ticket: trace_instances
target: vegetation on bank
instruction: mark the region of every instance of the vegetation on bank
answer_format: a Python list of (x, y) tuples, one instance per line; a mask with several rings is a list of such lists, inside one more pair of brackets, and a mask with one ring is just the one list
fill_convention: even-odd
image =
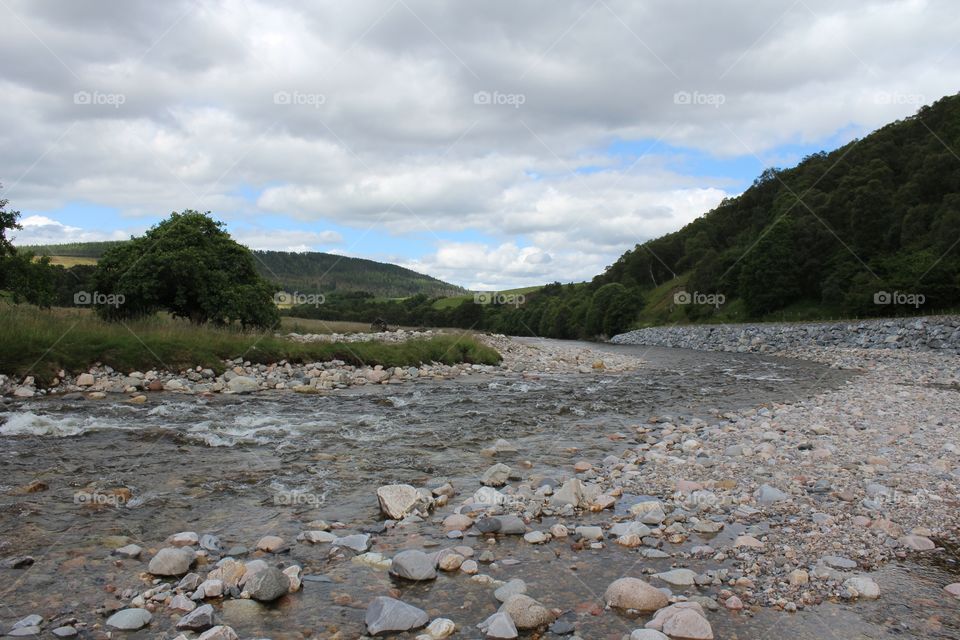
[(298, 343), (263, 331), (242, 331), (237, 328), (198, 325), (160, 315), (123, 323), (107, 321), (86, 310), (74, 309), (44, 309), (0, 302), (0, 372), (16, 376), (34, 375), (39, 382), (50, 381), (62, 369), (76, 374), (98, 362), (123, 372), (163, 369), (175, 371), (197, 366), (208, 367), (222, 373), (225, 360), (241, 357), (252, 362), (268, 364), (285, 360), (297, 363), (342, 360), (353, 365), (414, 366), (431, 362), (446, 363), (498, 364), (501, 359), (497, 352), (469, 335), (444, 335), (399, 343), (367, 342), (345, 343)]

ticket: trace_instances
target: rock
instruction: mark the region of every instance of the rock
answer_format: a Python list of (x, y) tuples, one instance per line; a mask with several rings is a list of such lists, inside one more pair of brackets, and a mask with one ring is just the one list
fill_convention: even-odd
[(406, 484), (384, 485), (376, 491), (381, 511), (391, 519), (400, 520), (407, 516), (415, 507), (420, 499), (420, 495), (416, 488)]
[(371, 547), (370, 536), (366, 534), (354, 534), (336, 538), (332, 541), (332, 546), (337, 547), (346, 548), (357, 553), (362, 553), (367, 551)]
[(205, 534), (199, 538), (199, 546), (203, 549), (215, 553), (220, 553), (222, 549), (221, 542), (217, 536), (210, 534)]
[(595, 541), (603, 539), (603, 530), (598, 526), (579, 526), (575, 528), (575, 535), (582, 539)]
[(184, 548), (168, 547), (160, 550), (150, 561), (148, 568), (149, 573), (160, 576), (177, 576), (185, 574), (193, 563), (194, 559), (194, 552), (190, 549)]
[(168, 543), (174, 546), (178, 547), (193, 546), (198, 544), (199, 536), (194, 532), (180, 532), (170, 536), (167, 540)]
[(654, 574), (654, 577), (675, 586), (689, 586), (693, 585), (697, 574), (693, 571), (689, 569), (675, 569), (670, 571)]
[(479, 566), (477, 562), (473, 560), (467, 560), (462, 563), (460, 570), (467, 575), (473, 575), (477, 574), (479, 570)]
[(268, 535), (261, 538), (257, 543), (256, 548), (263, 551), (270, 552), (276, 552), (284, 547), (284, 540), (278, 536)]
[(106, 620), (106, 625), (115, 629), (124, 630), (137, 630), (149, 624), (152, 618), (151, 613), (145, 609), (137, 608), (130, 608), (121, 610), (115, 613)]
[(459, 514), (452, 514), (444, 519), (443, 524), (444, 529), (448, 531), (458, 530), (461, 531), (465, 531), (473, 525), (473, 519), (467, 516)]
[(41, 633), (41, 627), (33, 625), (35, 626), (25, 626), (12, 629), (7, 635), (11, 637), (16, 637), (39, 636)]
[(804, 570), (800, 569), (796, 569), (791, 571), (788, 577), (791, 585), (798, 586), (807, 584), (809, 581), (809, 574)]
[(561, 618), (555, 621), (550, 625), (549, 630), (551, 634), (560, 636), (573, 634), (576, 628), (572, 621), (568, 619)]
[(276, 600), (289, 592), (290, 582), (287, 576), (275, 567), (269, 566), (264, 569), (256, 572), (251, 576), (247, 578), (244, 584), (244, 590), (252, 599), (265, 602)]
[(647, 526), (640, 522), (634, 521), (624, 522), (614, 524), (609, 530), (609, 535), (617, 537), (636, 535), (641, 538), (650, 535), (651, 531)]
[(245, 376), (236, 376), (227, 382), (227, 388), (231, 393), (244, 394), (255, 392), (259, 390), (259, 384), (252, 378)]
[(230, 626), (219, 625), (221, 626), (216, 626), (206, 631), (197, 638), (197, 640), (239, 640), (239, 638), (235, 631)]
[(489, 617), (477, 626), (484, 633), (486, 638), (492, 640), (512, 640), (518, 637), (518, 631), (513, 620), (507, 612), (497, 612)]
[(76, 628), (71, 625), (66, 625), (64, 626), (58, 627), (52, 630), (52, 634), (58, 637), (63, 638), (67, 638), (74, 637), (78, 635)]
[(473, 502), (477, 504), (488, 505), (497, 505), (504, 504), (507, 500), (507, 496), (506, 496), (494, 488), (485, 486), (481, 488), (473, 494)]
[(543, 544), (549, 540), (548, 535), (541, 531), (531, 531), (531, 532), (524, 534), (524, 540), (531, 544)]
[(437, 618), (430, 622), (425, 631), (427, 636), (432, 640), (442, 640), (452, 635), (456, 630), (456, 626), (454, 622), (445, 618)]
[(500, 607), (499, 612), (507, 613), (513, 621), (517, 629), (534, 629), (549, 624), (554, 618), (553, 614), (539, 602), (524, 594), (513, 594)]
[(821, 558), (821, 562), (829, 567), (836, 569), (843, 570), (855, 569), (858, 566), (856, 562), (847, 558), (835, 556), (825, 556)]
[(214, 626), (215, 620), (214, 610), (211, 604), (205, 604), (186, 614), (176, 623), (177, 630), (185, 630), (202, 631)]
[(742, 610), (744, 607), (743, 603), (740, 598), (734, 595), (727, 599), (724, 603), (725, 608), (729, 610), (736, 611)]
[(512, 579), (494, 591), (494, 596), (499, 602), (503, 603), (507, 601), (511, 596), (519, 594), (525, 594), (527, 590), (527, 585), (522, 579)]
[(495, 487), (500, 487), (506, 484), (510, 476), (511, 468), (506, 464), (498, 463), (486, 470), (481, 478), (481, 483), (486, 486)]
[(168, 606), (169, 609), (176, 611), (187, 613), (196, 609), (197, 605), (194, 601), (181, 594), (178, 594), (173, 597)]
[(667, 636), (660, 632), (652, 629), (636, 629), (631, 634), (629, 640), (670, 640)]
[(195, 573), (187, 573), (180, 581), (177, 586), (177, 590), (192, 591), (196, 589), (202, 581), (199, 575)]
[(133, 559), (137, 558), (143, 551), (142, 547), (135, 544), (130, 544), (113, 550), (113, 554), (124, 558)]
[(947, 593), (957, 598), (960, 598), (960, 583), (952, 583), (952, 584), (945, 586), (944, 589)]
[(401, 632), (419, 628), (425, 626), (429, 621), (429, 616), (422, 610), (390, 597), (380, 596), (373, 600), (366, 611), (365, 620), (368, 632), (372, 635), (376, 635), (386, 632)]
[(926, 551), (933, 550), (937, 547), (934, 542), (928, 538), (920, 535), (907, 535), (898, 539), (898, 542), (903, 546), (911, 550), (918, 551)]
[(712, 629), (701, 606), (693, 602), (680, 602), (657, 611), (653, 619), (645, 625), (646, 628), (660, 631), (671, 638), (681, 638), (687, 640), (713, 640), (713, 634)]
[(397, 553), (393, 558), (389, 572), (398, 577), (415, 581), (433, 580), (437, 577), (434, 558), (418, 550), (407, 550)]
[(11, 629), (14, 630), (32, 627), (38, 627), (43, 623), (44, 619), (43, 617), (37, 614), (31, 614), (14, 623)]
[(455, 571), (460, 568), (465, 559), (463, 555), (451, 551), (446, 553), (441, 553), (437, 562), (437, 567), (444, 571)]
[(505, 515), (503, 516), (496, 516), (495, 519), (501, 524), (497, 531), (502, 535), (524, 535), (526, 532), (526, 525), (522, 519), (514, 515)]
[(299, 534), (298, 539), (299, 540), (310, 543), (330, 543), (337, 539), (337, 536), (327, 531), (311, 530), (313, 531), (305, 531)]
[(789, 495), (767, 484), (762, 484), (754, 494), (758, 503), (766, 505), (772, 504), (790, 499)]
[(877, 599), (880, 595), (880, 590), (875, 581), (868, 577), (864, 576), (855, 576), (846, 580), (842, 585), (856, 594), (855, 596), (865, 599)]
[(627, 577), (616, 580), (610, 584), (604, 595), (605, 603), (612, 607), (623, 609), (633, 609), (643, 612), (654, 611), (668, 605), (669, 600), (666, 594), (640, 579), (631, 577)]
[(86, 387), (91, 386), (95, 384), (95, 379), (93, 375), (89, 373), (83, 373), (78, 376), (76, 382), (77, 386)]
[(659, 500), (647, 500), (631, 506), (630, 510), (643, 524), (650, 525), (660, 525), (666, 517), (662, 505)]
[(740, 535), (734, 541), (733, 548), (745, 547), (758, 549), (763, 548), (764, 544), (760, 541), (752, 536), (746, 535)]
[(218, 563), (217, 567), (208, 574), (208, 580), (219, 580), (222, 584), (225, 590), (229, 590), (239, 586), (247, 571), (246, 565), (239, 561), (229, 558), (225, 558)]
[(299, 591), (302, 585), (301, 576), (301, 566), (293, 565), (282, 570), (282, 573), (288, 578), (289, 584), (289, 592), (292, 593)]

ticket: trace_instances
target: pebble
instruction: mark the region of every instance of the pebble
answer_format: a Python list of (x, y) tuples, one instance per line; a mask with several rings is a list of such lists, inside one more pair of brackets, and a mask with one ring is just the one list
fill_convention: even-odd
[(151, 613), (145, 609), (139, 608), (131, 608), (118, 611), (108, 618), (105, 624), (110, 627), (121, 630), (137, 630), (149, 624), (152, 618)]
[(406, 550), (398, 553), (393, 557), (391, 566), (389, 570), (390, 574), (409, 580), (416, 581), (432, 580), (437, 577), (435, 559), (420, 550)]
[(148, 570), (151, 574), (162, 576), (176, 576), (185, 574), (194, 562), (194, 552), (186, 548), (169, 547), (159, 550), (149, 563)]

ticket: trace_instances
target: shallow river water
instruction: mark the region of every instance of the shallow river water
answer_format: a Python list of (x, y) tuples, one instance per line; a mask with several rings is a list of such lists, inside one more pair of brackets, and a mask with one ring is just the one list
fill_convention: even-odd
[[(304, 589), (267, 607), (250, 601), (213, 601), (218, 614), (244, 638), (356, 638), (363, 634), (363, 614), (372, 596), (391, 594), (461, 625), (457, 638), (480, 638), (475, 625), (498, 608), (491, 589), (460, 574), (442, 575), (433, 583), (401, 584), (382, 572), (328, 554), (328, 546), (294, 543), (305, 522), (316, 519), (346, 523), (344, 533), (359, 532), (380, 522), (374, 490), (385, 483), (449, 480), (463, 496), (479, 488), (478, 476), (493, 462), (480, 451), (502, 437), (514, 444), (519, 452), (504, 461), (515, 466), (526, 460), (525, 474), (563, 479), (575, 458), (598, 461), (631, 445), (632, 428), (656, 416), (710, 417), (727, 410), (799, 399), (843, 383), (850, 375), (810, 363), (736, 354), (718, 354), (624, 346), (599, 347), (643, 356), (646, 366), (627, 374), (478, 375), (453, 381), (429, 380), (308, 395), (279, 392), (207, 398), (165, 393), (150, 394), (146, 404), (129, 404), (123, 396), (99, 401), (44, 398), (0, 406), (0, 559), (31, 555), (35, 563), (25, 568), (0, 567), (0, 634), (27, 614), (86, 623), (80, 637), (95, 637), (106, 612), (124, 606), (115, 594), (149, 587), (145, 561), (116, 559), (109, 550), (131, 541), (145, 547), (144, 560), (172, 533), (187, 530), (218, 535), (226, 547), (253, 547), (262, 535), (277, 534), (292, 544), (281, 559), (304, 566)], [(940, 564), (891, 564), (876, 576), (885, 596), (875, 603), (821, 605), (791, 615), (763, 609), (751, 614), (720, 611), (708, 613), (717, 638), (960, 638), (960, 607), (944, 603), (940, 590), (958, 566), (940, 558)], [(621, 638), (644, 623), (601, 608), (600, 597), (611, 580), (652, 567), (666, 571), (670, 560), (643, 560), (635, 551), (612, 545), (598, 551), (579, 551), (561, 540), (537, 547), (514, 539), (500, 539), (495, 555), (518, 561), (480, 569), (498, 579), (524, 578), (533, 597), (568, 612), (584, 639)], [(424, 524), (375, 534), (373, 550), (389, 555), (400, 548), (452, 546), (436, 525)], [(160, 609), (149, 628), (126, 635), (132, 638), (174, 638), (174, 617)], [(115, 504), (88, 504), (79, 490), (128, 487), (131, 497)], [(490, 547), (483, 537), (463, 541), (479, 551)], [(48, 488), (26, 494), (22, 488), (37, 480)], [(584, 516), (589, 524), (609, 520), (609, 513)], [(709, 537), (693, 534), (685, 546), (705, 544)], [(450, 514), (459, 497), (438, 514)], [(608, 438), (619, 431), (629, 436), (622, 440)], [(554, 521), (546, 519), (536, 527), (546, 529)]]

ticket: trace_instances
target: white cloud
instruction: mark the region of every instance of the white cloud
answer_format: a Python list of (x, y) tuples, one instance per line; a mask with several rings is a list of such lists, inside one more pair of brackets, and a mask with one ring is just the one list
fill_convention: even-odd
[[(470, 231), (491, 241), (463, 248), (471, 259), (450, 257), (447, 242), (416, 261), (423, 271), (460, 283), (529, 283), (590, 277), (635, 243), (675, 229), (719, 202), (733, 187), (668, 170), (658, 144), (644, 158), (615, 158), (601, 151), (617, 140), (654, 140), (723, 158), (752, 154), (774, 158), (785, 143), (814, 143), (843, 129), (857, 136), (956, 90), (960, 80), (960, 47), (956, 46), (955, 7), (951, 0), (871, 0), (849, 5), (822, 0), (800, 2), (638, 3), (625, 0), (520, 3), (328, 2), (197, 0), (109, 5), (9, 0), (0, 10), (6, 28), (0, 46), (0, 171), (16, 208), (47, 215), (77, 200), (116, 209), (124, 218), (116, 227), (142, 229), (139, 219), (186, 208), (210, 210), (236, 228), (256, 227), (263, 216), (291, 216), (315, 226), (311, 234), (271, 231), (241, 238), (263, 248), (328, 247), (337, 241), (322, 230), (330, 225), (385, 229), (401, 244), (408, 233)], [(114, 237), (120, 232), (75, 230), (48, 224), (32, 226), (34, 242), (43, 228), (45, 241)], [(512, 104), (475, 104), (476, 92), (512, 97)], [(677, 105), (677, 92), (714, 99)], [(78, 91), (91, 96), (85, 104), (73, 100)], [(371, 256), (361, 242), (351, 253)], [(237, 194), (259, 192), (255, 201)]]

